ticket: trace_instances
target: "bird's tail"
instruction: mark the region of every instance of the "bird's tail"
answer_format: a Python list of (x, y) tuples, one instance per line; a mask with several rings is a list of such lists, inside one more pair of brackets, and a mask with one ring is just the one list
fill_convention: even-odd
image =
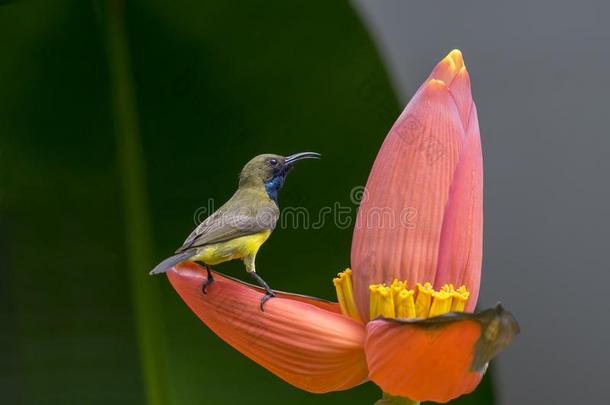
[(185, 251), (169, 257), (165, 259), (157, 265), (154, 269), (149, 272), (150, 275), (160, 274), (166, 272), (171, 268), (177, 264), (188, 259), (196, 253), (193, 251)]

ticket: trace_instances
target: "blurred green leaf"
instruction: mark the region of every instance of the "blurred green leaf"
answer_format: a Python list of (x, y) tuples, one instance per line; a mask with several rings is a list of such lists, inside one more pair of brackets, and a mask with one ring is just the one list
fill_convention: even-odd
[(103, 20), (106, 36), (106, 47), (110, 78), (114, 131), (117, 138), (116, 145), (123, 199), (127, 257), (127, 263), (131, 277), (132, 296), (141, 366), (148, 403), (152, 405), (163, 405), (169, 403), (168, 384), (166, 365), (166, 344), (163, 317), (159, 316), (161, 307), (156, 284), (150, 282), (144, 276), (154, 264), (152, 260), (153, 252), (152, 231), (146, 186), (136, 104), (133, 89), (130, 58), (125, 30), (124, 4), (123, 0), (108, 0), (103, 2), (105, 12)]

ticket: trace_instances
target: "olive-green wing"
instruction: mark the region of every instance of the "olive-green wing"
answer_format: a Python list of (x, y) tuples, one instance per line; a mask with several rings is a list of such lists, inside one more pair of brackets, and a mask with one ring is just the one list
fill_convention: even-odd
[(254, 234), (266, 230), (272, 230), (275, 226), (280, 211), (274, 203), (248, 204), (247, 206), (236, 204), (230, 204), (231, 200), (209, 217), (196, 228), (187, 238), (181, 247), (175, 251), (178, 253), (201, 246), (222, 242), (240, 237)]

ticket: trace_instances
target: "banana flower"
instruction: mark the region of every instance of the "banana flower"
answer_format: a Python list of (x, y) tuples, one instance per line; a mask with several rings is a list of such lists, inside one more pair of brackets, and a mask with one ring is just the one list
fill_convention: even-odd
[(479, 292), (482, 258), (483, 205), (483, 166), (477, 114), (470, 90), (470, 79), (459, 50), (453, 50), (438, 64), (416, 93), (388, 134), (377, 156), (365, 188), (354, 229), (351, 256), (351, 268), (340, 273), (333, 281), (337, 293), (338, 303), (301, 295), (280, 292), (266, 304), (264, 313), (258, 306), (264, 290), (218, 273), (204, 296), (200, 287), (206, 279), (206, 270), (193, 262), (184, 262), (168, 272), (169, 281), (191, 310), (213, 331), (231, 346), (290, 384), (307, 391), (317, 393), (345, 390), (370, 380), (383, 389), (384, 397), (379, 403), (416, 403), (420, 401), (446, 402), (474, 390), (481, 380), (490, 359), (508, 345), (519, 330), (514, 317), (500, 305), (473, 314)]

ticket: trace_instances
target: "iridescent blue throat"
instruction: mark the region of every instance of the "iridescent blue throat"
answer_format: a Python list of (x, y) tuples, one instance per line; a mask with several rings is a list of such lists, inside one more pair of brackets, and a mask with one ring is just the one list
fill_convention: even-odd
[(286, 174), (281, 172), (272, 177), (271, 179), (265, 182), (265, 189), (267, 193), (270, 198), (277, 202), (279, 191), (282, 187), (284, 183)]

